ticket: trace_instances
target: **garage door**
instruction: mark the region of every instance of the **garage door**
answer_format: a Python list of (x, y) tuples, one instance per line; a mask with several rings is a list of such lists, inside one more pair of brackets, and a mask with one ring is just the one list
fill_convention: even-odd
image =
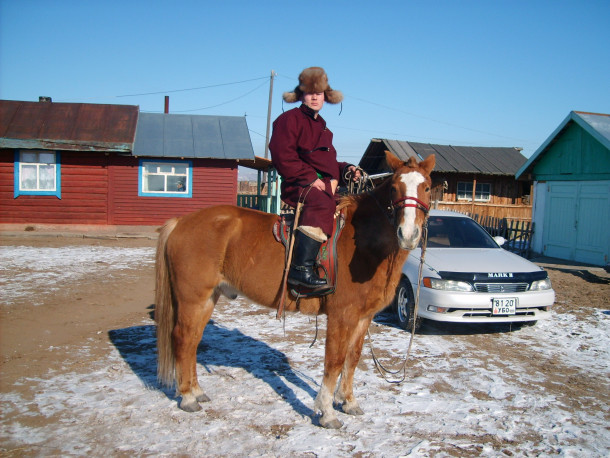
[(609, 262), (610, 242), (610, 181), (596, 181), (594, 182), (549, 182), (547, 189), (547, 199), (545, 205), (545, 213), (543, 241), (543, 253), (547, 256), (604, 266)]

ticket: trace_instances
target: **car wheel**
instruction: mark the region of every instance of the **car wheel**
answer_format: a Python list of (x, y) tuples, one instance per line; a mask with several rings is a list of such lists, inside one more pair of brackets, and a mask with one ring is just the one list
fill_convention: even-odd
[(414, 296), (410, 282), (407, 277), (403, 275), (397, 288), (394, 303), (394, 310), (400, 327), (410, 332), (415, 324), (415, 330), (419, 329), (421, 325), (421, 316), (414, 320), (414, 307), (415, 305)]

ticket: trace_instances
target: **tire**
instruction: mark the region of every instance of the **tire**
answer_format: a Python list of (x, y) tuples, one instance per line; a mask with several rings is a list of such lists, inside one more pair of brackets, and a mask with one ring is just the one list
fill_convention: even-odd
[(414, 325), (416, 331), (420, 328), (422, 319), (419, 317), (414, 321), (414, 310), (415, 304), (413, 291), (410, 282), (407, 277), (403, 275), (397, 288), (393, 304), (393, 308), (398, 324), (405, 330), (411, 332)]

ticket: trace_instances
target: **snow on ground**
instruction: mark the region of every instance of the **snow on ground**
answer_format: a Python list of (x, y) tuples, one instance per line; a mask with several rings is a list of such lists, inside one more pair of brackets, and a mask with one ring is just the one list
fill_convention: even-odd
[[(203, 411), (192, 415), (179, 410), (172, 390), (160, 389), (156, 382), (155, 333), (153, 322), (146, 320), (124, 329), (109, 330), (108, 358), (93, 362), (86, 372), (62, 368), (40, 377), (34, 397), (27, 399), (14, 392), (0, 393), (2, 435), (36, 450), (53, 449), (69, 455), (159, 455), (342, 456), (609, 456), (610, 448), (608, 429), (608, 405), (579, 409), (552, 390), (544, 390), (545, 375), (531, 368), (531, 359), (545, 360), (563, 370), (595, 372), (603, 382), (598, 389), (607, 393), (610, 359), (610, 323), (602, 311), (589, 321), (579, 321), (567, 314), (555, 314), (551, 320), (510, 332), (491, 332), (480, 336), (450, 333), (431, 327), (416, 337), (406, 380), (400, 385), (386, 383), (374, 369), (367, 343), (356, 375), (355, 392), (366, 415), (357, 417), (338, 414), (345, 425), (341, 430), (326, 430), (315, 425), (314, 400), (323, 372), (323, 342), (320, 338), (310, 347), (314, 334), (315, 318), (290, 314), (284, 326), (273, 318), (274, 312), (259, 314), (260, 308), (241, 297), (231, 301), (222, 299), (203, 337), (198, 354), (198, 371), (202, 386), (212, 401), (203, 405)], [(99, 247), (76, 247), (67, 255), (58, 249), (37, 255), (64, 267), (77, 266), (83, 276), (94, 269), (117, 265), (134, 269), (146, 250), (147, 262), (152, 262), (152, 249), (128, 250)], [(396, 366), (408, 345), (408, 335), (382, 317), (374, 322), (371, 330), (376, 351), (386, 361), (392, 355)], [(506, 359), (494, 350), (498, 346), (513, 348), (526, 357)], [(39, 423), (18, 421), (24, 411), (53, 421)], [(83, 359), (90, 355), (91, 348), (86, 344), (78, 351)], [(18, 257), (9, 257), (4, 247), (1, 261), (17, 262)], [(321, 331), (325, 328), (325, 317), (318, 319)], [(45, 281), (44, 275), (27, 281)], [(15, 294), (28, 295), (26, 287)], [(24, 257), (36, 255), (25, 250)]]
[[(94, 246), (74, 246), (60, 247), (0, 246), (0, 286), (2, 303), (6, 305), (14, 304), (18, 299), (27, 297), (35, 305), (43, 304), (43, 297), (36, 297), (31, 293), (42, 286), (50, 292), (57, 290), (63, 284), (68, 284), (89, 275), (94, 276), (107, 271), (110, 265), (113, 270), (134, 269), (143, 264), (154, 264), (154, 254), (151, 248), (129, 248)], [(13, 271), (19, 271), (18, 275), (12, 275), (9, 283), (7, 274), (9, 269)]]

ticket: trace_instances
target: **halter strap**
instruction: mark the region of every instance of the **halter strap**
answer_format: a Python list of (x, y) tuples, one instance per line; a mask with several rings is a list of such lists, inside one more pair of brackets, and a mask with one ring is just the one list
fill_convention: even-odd
[[(429, 206), (418, 198), (409, 196), (405, 196), (392, 202), (392, 206), (395, 208), (399, 208), (412, 207), (421, 209), (426, 215), (429, 211)], [(408, 200), (412, 200), (416, 203), (404, 203)]]

